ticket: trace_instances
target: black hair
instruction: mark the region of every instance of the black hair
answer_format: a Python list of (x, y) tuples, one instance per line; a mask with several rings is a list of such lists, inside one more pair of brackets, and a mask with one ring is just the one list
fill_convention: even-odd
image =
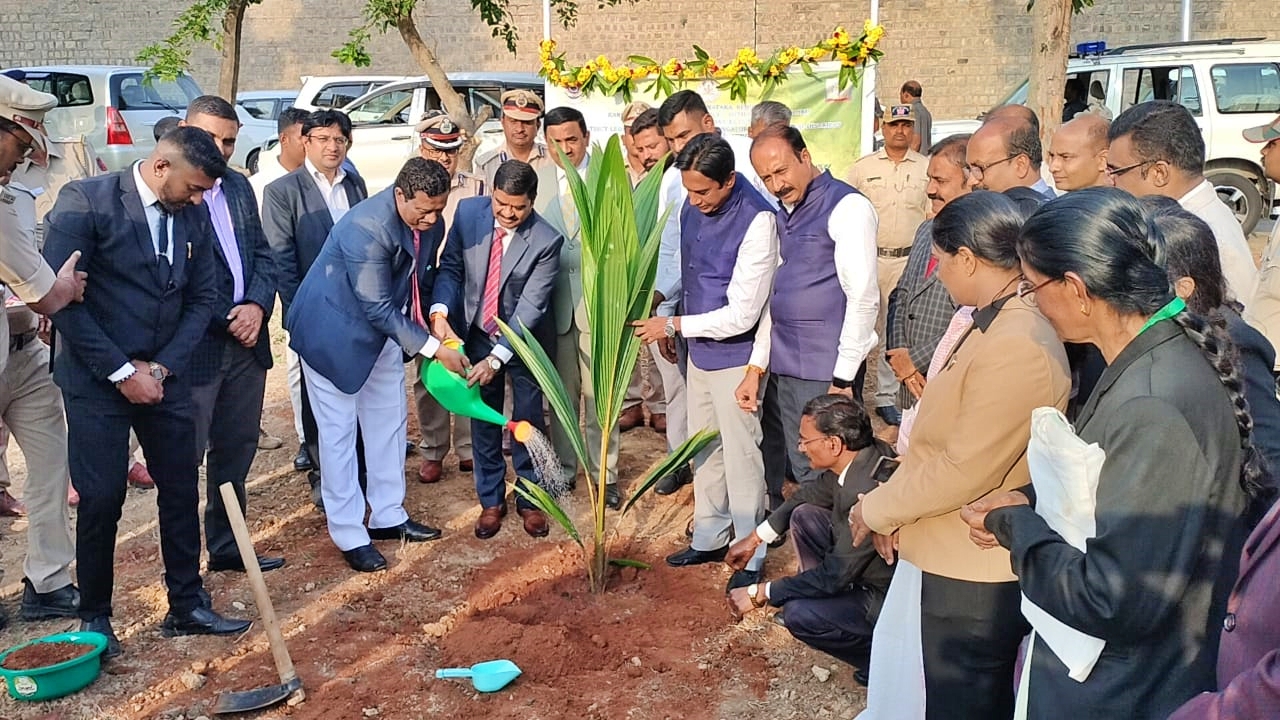
[(322, 109), (310, 113), (303, 123), (302, 134), (306, 136), (316, 129), (326, 128), (334, 125), (338, 126), (339, 130), (346, 139), (350, 141), (352, 134), (352, 124), (347, 114), (339, 110), (329, 109)]
[[(1140, 201), (1151, 214), (1156, 227), (1164, 237), (1166, 252), (1166, 270), (1172, 283), (1183, 277), (1190, 277), (1195, 283), (1195, 291), (1186, 301), (1191, 311), (1205, 316), (1217, 312), (1228, 302), (1228, 288), (1222, 272), (1219, 249), (1212, 231), (1204, 221), (1182, 208), (1176, 200), (1163, 196), (1147, 196)], [(1237, 312), (1241, 309), (1230, 303)]]
[(216, 180), (222, 177), (227, 169), (227, 164), (215, 142), (207, 132), (194, 126), (181, 126), (168, 131), (163, 137), (158, 149), (166, 145), (171, 146), (177, 150), (183, 161), (200, 171), (209, 178)]
[(1157, 100), (1137, 104), (1122, 113), (1113, 120), (1108, 130), (1108, 143), (1114, 143), (1117, 138), (1128, 136), (1139, 160), (1152, 162), (1162, 160), (1186, 173), (1199, 174), (1203, 172), (1205, 160), (1205, 145), (1203, 137), (1190, 112), (1180, 104), (1171, 101)]
[(966, 155), (968, 142), (971, 136), (970, 134), (953, 134), (932, 145), (930, 149), (930, 156), (943, 156), (950, 162), (963, 169), (967, 178), (968, 175), (968, 165)]
[(527, 162), (511, 159), (501, 164), (494, 175), (493, 188), (508, 194), (518, 196), (527, 196), (530, 201), (535, 200), (537, 195), (538, 178), (535, 170)]
[(447, 171), (439, 162), (418, 157), (413, 157), (407, 161), (397, 175), (394, 185), (400, 190), (405, 199), (412, 199), (420, 192), (435, 197), (448, 194), (451, 184), (451, 179)]
[(968, 248), (976, 257), (1003, 269), (1016, 268), (1019, 264), (1017, 245), (1019, 231), (1026, 216), (1014, 201), (1000, 193), (979, 190), (963, 195), (948, 203), (934, 219), (932, 227), (932, 241), (939, 249), (953, 255), (963, 248)]
[(823, 394), (810, 399), (803, 408), (801, 417), (810, 417), (818, 431), (824, 435), (839, 438), (847, 450), (858, 451), (875, 444), (870, 418), (862, 404), (843, 395), (835, 394)]
[(166, 134), (170, 131), (179, 126), (181, 120), (176, 116), (170, 115), (162, 118), (155, 123), (153, 127), (153, 132), (154, 138), (157, 142)]
[(660, 106), (658, 112), (658, 127), (664, 128), (670, 125), (678, 114), (688, 112), (703, 115), (708, 114), (708, 109), (702, 97), (692, 90), (681, 90), (669, 96)]
[(302, 108), (290, 107), (283, 110), (277, 119), (277, 132), (282, 135), (288, 130), (295, 125), (305, 125), (306, 119), (310, 113)]
[(658, 111), (655, 107), (646, 110), (636, 117), (628, 129), (629, 134), (634, 136), (646, 130), (653, 129), (657, 130), (661, 135), (661, 131), (658, 127)]
[(773, 124), (761, 130), (753, 140), (752, 145), (752, 150), (766, 139), (781, 139), (787, 143), (798, 158), (807, 148), (804, 138), (798, 129), (791, 125)]
[(690, 170), (695, 171), (716, 182), (722, 187), (728, 182), (735, 172), (735, 160), (732, 148), (722, 137), (713, 133), (703, 133), (692, 138), (678, 155), (675, 161), (676, 167), (682, 171)]
[(1034, 167), (1039, 167), (1043, 160), (1043, 154), (1039, 131), (1038, 122), (1034, 125), (1026, 122), (1011, 123), (1009, 131), (1005, 137), (1006, 146), (1008, 154), (1021, 154), (1026, 155)]
[[(1123, 314), (1152, 315), (1174, 297), (1168, 271), (1166, 241), (1155, 219), (1140, 200), (1116, 188), (1085, 188), (1060, 197), (1042, 206), (1024, 225), (1017, 247), (1023, 263), (1050, 279), (1061, 279), (1069, 271), (1079, 276), (1090, 293)], [(1252, 441), (1253, 424), (1237, 354), (1221, 315), (1210, 318), (1186, 310), (1171, 318), (1204, 355), (1226, 389), (1232, 403), (1243, 453), (1240, 484), (1250, 501), (1260, 502), (1271, 494), (1265, 481), (1267, 470)]]
[(574, 108), (566, 106), (561, 106), (552, 109), (545, 114), (542, 119), (544, 132), (551, 127), (573, 122), (576, 122), (584, 135), (588, 132), (588, 130), (585, 118), (581, 112)]
[(216, 95), (202, 95), (190, 101), (186, 109), (186, 119), (190, 120), (197, 115), (206, 115), (220, 119), (234, 121), (239, 123), (239, 118), (232, 104), (226, 100)]
[(922, 85), (917, 81), (911, 80), (906, 82), (901, 86), (900, 93), (904, 93), (914, 98), (919, 99), (922, 97)]

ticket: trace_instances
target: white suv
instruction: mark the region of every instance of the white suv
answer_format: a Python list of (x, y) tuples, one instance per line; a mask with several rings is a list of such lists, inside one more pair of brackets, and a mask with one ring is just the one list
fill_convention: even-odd
[[(1204, 134), (1206, 146), (1205, 176), (1216, 186), (1220, 198), (1232, 208), (1247, 235), (1265, 214), (1269, 216), (1274, 193), (1261, 168), (1258, 147), (1243, 140), (1242, 130), (1271, 122), (1280, 111), (1280, 41), (1226, 39), (1124, 47), (1069, 58), (1067, 81), (1076, 80), (1085, 91), (1102, 90), (1104, 103), (1114, 116), (1136, 104), (1150, 100), (1175, 100), (1189, 109)], [(980, 125), (978, 120), (937, 122), (932, 128), (935, 140), (957, 132), (972, 132)], [(1000, 104), (1027, 103), (1028, 83), (1024, 82)]]

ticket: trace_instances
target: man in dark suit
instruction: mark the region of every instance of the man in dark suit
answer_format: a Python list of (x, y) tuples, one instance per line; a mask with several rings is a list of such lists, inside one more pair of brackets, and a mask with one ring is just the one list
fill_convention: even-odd
[[(269, 184), (265, 189), (261, 215), (264, 232), (276, 258), (277, 283), (283, 316), (287, 318), (293, 300), (303, 279), (318, 256), (332, 227), (348, 211), (368, 196), (366, 185), (360, 175), (345, 170), (346, 152), (351, 140), (351, 123), (346, 114), (335, 110), (320, 110), (311, 114), (303, 123), (302, 133), (306, 156), (302, 166)], [(306, 444), (313, 468), (309, 475), (313, 500), (317, 506), (323, 508), (319, 486), (321, 473), (315, 418), (304, 381), (301, 388), (302, 417)], [(357, 450), (360, 464), (364, 465), (363, 452)]]
[[(898, 408), (903, 411), (914, 406), (927, 380), (927, 372), (935, 350), (957, 309), (955, 302), (938, 278), (933, 254), (932, 222), (929, 218), (917, 230), (907, 263), (894, 291), (890, 292), (886, 328), (886, 351), (890, 366), (900, 383), (897, 401)], [(969, 192), (966, 158), (967, 135), (953, 135), (934, 145), (929, 162), (927, 190), (933, 217), (950, 201)]]
[[(273, 255), (263, 233), (252, 188), (244, 175), (229, 171), (202, 195), (215, 233), (213, 247), (216, 300), (213, 319), (192, 356), (189, 371), (194, 406), (197, 456), (206, 458), (206, 485), (205, 536), (209, 571), (244, 570), (219, 488), (225, 481), (233, 484), (243, 513), (246, 503), (245, 480), (256, 453), (267, 371), (273, 365), (267, 321), (274, 306), (276, 288)], [(227, 161), (234, 152), (240, 123), (232, 104), (216, 96), (201, 96), (190, 102), (183, 124), (203, 130), (212, 137)], [(260, 570), (269, 571), (283, 566), (284, 558), (260, 557)]]
[[(414, 157), (403, 166), (395, 183), (340, 219), (298, 290), (285, 323), (302, 364), (309, 401), (317, 422), (320, 458), (326, 473), (322, 488), (330, 535), (352, 568), (366, 573), (386, 568), (386, 560), (371, 544), (370, 539), (434, 540), (442, 532), (411, 520), (403, 507), (405, 488), (404, 466), (407, 414), (404, 374), (404, 354), (437, 359), (453, 372), (464, 373), (466, 362), (458, 350), (444, 346), (429, 333), (421, 316), (421, 293), (431, 293), (435, 273), (418, 274), (414, 266), (432, 266), (444, 236), (441, 218), (451, 184), (447, 171), (437, 162)], [(363, 428), (367, 463), (367, 493), (360, 493), (355, 445), (357, 418)], [(367, 530), (364, 521), (366, 499), (371, 510)]]
[[(527, 327), (532, 336), (525, 339), (539, 343), (549, 352), (554, 346), (555, 326), (550, 299), (558, 273), (563, 237), (534, 211), (538, 182), (537, 173), (528, 163), (508, 159), (495, 173), (492, 197), (470, 198), (460, 203), (442, 255), (431, 308), (432, 327), (442, 338), (457, 333), (465, 340), (466, 353), (473, 365), (468, 376), (470, 385), (480, 384), (483, 402), (501, 412), (507, 375), (512, 380), (514, 417), (544, 431), (543, 394), (527, 367), (515, 356), (508, 339), (501, 335), (496, 321), (500, 319), (518, 332)], [(474, 420), (472, 425), (476, 486), (482, 510), (474, 531), (481, 540), (495, 536), (507, 511), (505, 481), (506, 465), (502, 451), (502, 427)], [(548, 534), (547, 517), (520, 496), (516, 503), (526, 533), (537, 538)], [(515, 444), (511, 451), (517, 477), (541, 483), (524, 445)]]
[(156, 483), (160, 539), (170, 609), (161, 628), (166, 636), (193, 634), (238, 634), (251, 623), (220, 616), (204, 603), (199, 572), (198, 475), (189, 366), (192, 352), (208, 328), (215, 303), (213, 233), (207, 212), (198, 207), (203, 195), (226, 170), (225, 162), (207, 133), (192, 127), (170, 131), (149, 157), (126, 170), (66, 185), (47, 219), (45, 257), (56, 267), (77, 250), (89, 279), (84, 303), (70, 305), (51, 318), (60, 338), (53, 377), (62, 390), (67, 410), (70, 473), (81, 496), (76, 527), (81, 629), (108, 635), (107, 658), (121, 653), (110, 623), (115, 539), (127, 485), (129, 430), (135, 430)]

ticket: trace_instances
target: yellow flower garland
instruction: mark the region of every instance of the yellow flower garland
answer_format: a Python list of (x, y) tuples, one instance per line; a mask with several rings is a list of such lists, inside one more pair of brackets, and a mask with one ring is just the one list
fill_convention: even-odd
[(563, 53), (556, 54), (557, 42), (551, 39), (543, 40), (539, 47), (540, 75), (553, 85), (585, 94), (621, 95), (629, 101), (640, 80), (651, 79), (646, 89), (661, 97), (675, 92), (675, 80), (717, 79), (720, 89), (729, 90), (732, 100), (745, 99), (748, 86), (761, 86), (764, 95), (788, 78), (787, 71), (798, 63), (806, 74), (812, 74), (811, 64), (827, 60), (840, 62), (839, 86), (842, 91), (849, 83), (857, 81), (860, 71), (868, 62), (877, 60), (884, 54), (876, 48), (884, 34), (884, 27), (866, 20), (861, 35), (855, 39), (841, 26), (810, 48), (791, 47), (781, 48), (762, 60), (752, 48), (740, 48), (729, 63), (721, 65), (698, 46), (692, 46), (696, 56), (691, 60), (669, 59), (663, 63), (635, 54), (628, 58), (629, 64), (616, 66), (603, 54), (580, 66), (568, 65)]

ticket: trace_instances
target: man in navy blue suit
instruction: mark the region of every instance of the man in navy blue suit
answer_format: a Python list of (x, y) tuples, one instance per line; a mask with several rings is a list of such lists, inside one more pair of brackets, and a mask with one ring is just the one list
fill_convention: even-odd
[[(527, 327), (532, 336), (525, 339), (540, 343), (544, 349), (554, 348), (555, 326), (551, 308), (551, 297), (559, 267), (563, 236), (534, 211), (539, 176), (528, 163), (510, 159), (496, 170), (492, 197), (468, 198), (459, 203), (441, 259), (431, 312), (433, 327), (440, 337), (453, 336), (459, 330), (472, 366), (469, 376), (470, 385), (480, 384), (483, 402), (501, 413), (506, 377), (511, 377), (514, 418), (528, 421), (540, 431), (545, 430), (542, 392), (530, 372), (514, 354), (508, 339), (499, 333), (499, 318), (518, 332)], [(505, 478), (506, 466), (502, 451), (502, 427), (474, 420), (472, 426), (476, 489), (483, 510), (475, 526), (475, 535), (483, 540), (495, 536), (507, 511)], [(539, 538), (549, 533), (546, 516), (521, 496), (516, 503), (526, 533)], [(523, 445), (515, 445), (512, 454), (517, 476), (527, 481), (541, 482)]]
[(121, 653), (110, 623), (116, 531), (126, 491), (130, 428), (135, 431), (156, 484), (160, 540), (170, 610), (162, 623), (163, 635), (242, 633), (251, 623), (225, 618), (207, 606), (199, 573), (198, 467), (188, 367), (193, 350), (209, 326), (216, 298), (211, 227), (208, 214), (199, 206), (203, 195), (226, 170), (226, 164), (209, 134), (195, 128), (179, 128), (166, 135), (149, 157), (126, 170), (66, 185), (47, 219), (45, 256), (56, 268), (76, 251), (81, 253), (80, 268), (90, 273), (84, 302), (68, 306), (51, 317), (60, 340), (53, 377), (62, 390), (67, 411), (70, 474), (81, 496), (76, 527), (81, 629), (105, 634), (109, 640), (106, 658)]
[[(202, 195), (215, 234), (212, 253), (216, 295), (212, 322), (195, 350), (190, 365), (198, 457), (206, 457), (206, 503), (204, 526), (209, 571), (245, 571), (218, 487), (230, 481), (244, 513), (246, 504), (245, 480), (258, 448), (258, 437), (267, 373), (273, 363), (267, 321), (274, 306), (276, 283), (273, 254), (263, 232), (253, 190), (247, 178), (236, 172), (228, 172)], [(240, 123), (233, 105), (218, 96), (202, 96), (190, 101), (183, 124), (203, 130), (213, 138), (225, 160), (234, 153)], [(281, 557), (258, 557), (261, 571), (275, 570), (285, 564)]]
[[(403, 166), (394, 185), (354, 207), (337, 222), (294, 297), (286, 321), (291, 346), (299, 355), (318, 432), (320, 462), (325, 474), (321, 486), (330, 536), (356, 571), (371, 572), (386, 568), (386, 559), (372, 546), (370, 539), (422, 541), (440, 538), (440, 531), (410, 519), (403, 507), (407, 404), (404, 382), (405, 354), (437, 359), (453, 372), (464, 373), (467, 363), (458, 351), (444, 346), (429, 333), (421, 316), (421, 296), (431, 294), (435, 273), (414, 271), (432, 265), (444, 236), (441, 218), (451, 184), (448, 172), (436, 162), (414, 157)], [(367, 471), (367, 491), (362, 495), (357, 477), (356, 442), (357, 420), (362, 430)], [(366, 500), (371, 510), (367, 527), (364, 521)]]

